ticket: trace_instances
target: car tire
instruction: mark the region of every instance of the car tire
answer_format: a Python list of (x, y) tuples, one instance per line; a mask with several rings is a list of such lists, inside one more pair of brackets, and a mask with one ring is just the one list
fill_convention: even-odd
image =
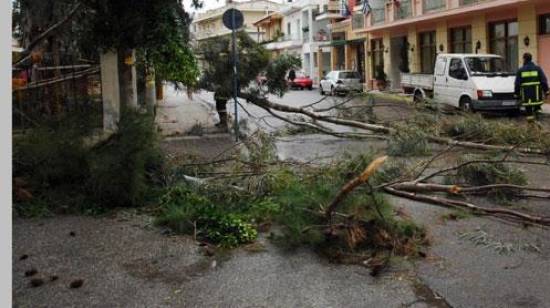
[(469, 97), (462, 97), (460, 100), (459, 105), (460, 109), (465, 112), (473, 113), (474, 111), (471, 100)]
[(321, 84), (319, 84), (319, 90), (321, 95), (325, 95), (325, 91), (324, 93), (323, 88)]
[(309, 86), (308, 89), (310, 91), (314, 88), (311, 86)]
[(413, 101), (415, 105), (421, 105), (425, 101), (421, 92), (420, 91), (416, 91), (413, 96)]

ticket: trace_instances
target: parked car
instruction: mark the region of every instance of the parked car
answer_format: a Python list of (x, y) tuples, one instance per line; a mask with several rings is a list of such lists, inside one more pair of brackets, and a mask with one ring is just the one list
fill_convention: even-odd
[(361, 93), (363, 90), (363, 86), (359, 72), (355, 71), (330, 71), (326, 76), (321, 79), (320, 84), (320, 90), (321, 94), (329, 93), (331, 95), (335, 95), (341, 93), (347, 93), (356, 91)]
[(311, 78), (303, 73), (304, 72), (296, 72), (296, 77), (293, 81), (289, 81), (289, 86), (292, 88), (298, 88), (302, 89), (302, 90), (306, 88), (310, 90), (312, 90), (313, 86), (313, 82)]
[(485, 110), (504, 110), (514, 112), (520, 111), (521, 106), (514, 94), (514, 86), (515, 74), (507, 70), (504, 59), (500, 55), (488, 54), (439, 54), (436, 60), (434, 74), (402, 74), (401, 85), (405, 92), (412, 94), (416, 103), (432, 97), (437, 103), (450, 105), (466, 111)]

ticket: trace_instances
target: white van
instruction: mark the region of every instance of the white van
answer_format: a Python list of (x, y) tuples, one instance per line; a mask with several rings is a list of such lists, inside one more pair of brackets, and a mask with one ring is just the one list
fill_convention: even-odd
[(520, 104), (515, 96), (514, 89), (515, 74), (506, 69), (506, 63), (500, 56), (491, 54), (441, 54), (437, 56), (433, 74), (402, 74), (402, 80), (401, 85), (406, 93), (412, 93), (416, 102), (421, 101), (425, 98), (432, 98), (437, 102), (457, 107), (467, 111), (482, 110), (499, 110), (516, 111), (520, 109)]

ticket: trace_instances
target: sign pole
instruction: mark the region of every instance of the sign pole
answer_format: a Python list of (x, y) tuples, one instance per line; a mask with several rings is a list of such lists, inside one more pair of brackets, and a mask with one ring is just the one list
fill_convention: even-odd
[(231, 11), (232, 35), (232, 42), (233, 64), (233, 97), (235, 106), (234, 110), (235, 116), (234, 124), (235, 130), (235, 141), (238, 142), (239, 140), (239, 132), (238, 109), (238, 101), (237, 97), (238, 93), (238, 55), (236, 49), (236, 33), (235, 28), (236, 30), (235, 14), (235, 10)]

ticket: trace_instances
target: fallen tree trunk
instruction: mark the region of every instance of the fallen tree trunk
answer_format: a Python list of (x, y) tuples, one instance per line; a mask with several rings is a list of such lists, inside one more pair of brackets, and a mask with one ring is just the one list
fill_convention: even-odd
[(476, 214), (491, 215), (499, 217), (520, 219), (527, 222), (541, 225), (550, 226), (550, 217), (535, 216), (507, 209), (499, 208), (491, 208), (481, 207), (468, 202), (449, 199), (437, 196), (432, 196), (399, 190), (389, 186), (383, 188), (387, 193), (412, 200), (418, 201), (450, 207), (467, 209)]
[(408, 182), (402, 182), (391, 185), (390, 186), (395, 189), (411, 192), (443, 192), (455, 194), (479, 193), (492, 190), (505, 189), (509, 189), (529, 191), (550, 193), (550, 189), (509, 184), (496, 184), (468, 187), (461, 187), (457, 185), (450, 185), (426, 183)]
[[(351, 127), (368, 130), (376, 133), (389, 134), (393, 134), (397, 131), (393, 128), (381, 125), (371, 124), (358, 121), (341, 119), (324, 115), (301, 108), (271, 102), (265, 98), (246, 93), (241, 93), (239, 96), (254, 104), (266, 109), (272, 109), (278, 111), (290, 113), (295, 113), (305, 115), (315, 120)], [(517, 148), (516, 146), (498, 145), (493, 145), (464, 141), (460, 141), (450, 138), (435, 136), (427, 136), (428, 140), (434, 143), (443, 144), (453, 146), (459, 146), (465, 148), (484, 150), (509, 151), (515, 151), (526, 154), (545, 155), (550, 153), (534, 148)]]

